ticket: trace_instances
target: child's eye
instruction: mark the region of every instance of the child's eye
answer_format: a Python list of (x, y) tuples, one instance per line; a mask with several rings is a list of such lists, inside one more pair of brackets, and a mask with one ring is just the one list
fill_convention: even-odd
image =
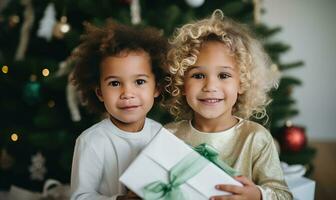
[(194, 74), (190, 77), (197, 79), (201, 79), (205, 78), (205, 75), (200, 73), (196, 73)]
[(226, 79), (231, 77), (231, 75), (227, 73), (221, 73), (218, 75), (219, 79)]
[(142, 85), (146, 83), (146, 80), (142, 79), (137, 79), (136, 82), (137, 85)]
[(111, 87), (116, 87), (120, 86), (120, 82), (118, 81), (111, 81), (111, 83), (110, 81), (108, 85), (113, 86)]

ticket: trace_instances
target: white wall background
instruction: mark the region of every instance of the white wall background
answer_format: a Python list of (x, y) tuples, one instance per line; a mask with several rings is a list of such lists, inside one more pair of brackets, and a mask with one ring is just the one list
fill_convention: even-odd
[(294, 88), (293, 97), (298, 101), (297, 105), (300, 113), (299, 116), (292, 119), (293, 123), (305, 126), (308, 140), (336, 140), (336, 0), (262, 0), (263, 7), (266, 11), (262, 18), (265, 23), (270, 26), (282, 26), (282, 31), (274, 38), (291, 46), (291, 50), (280, 58), (285, 63), (288, 61), (297, 61), (301, 60), (305, 62), (304, 66), (289, 71), (288, 73), (297, 77), (303, 82), (303, 86)]

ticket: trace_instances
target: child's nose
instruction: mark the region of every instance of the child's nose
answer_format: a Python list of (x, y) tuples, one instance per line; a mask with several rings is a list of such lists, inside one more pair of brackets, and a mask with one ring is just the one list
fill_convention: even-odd
[(127, 99), (134, 98), (134, 95), (132, 87), (128, 85), (126, 85), (122, 88), (122, 92), (120, 98), (123, 99)]
[(207, 79), (206, 77), (202, 90), (205, 92), (213, 92), (217, 91), (217, 80), (214, 78), (208, 77)]

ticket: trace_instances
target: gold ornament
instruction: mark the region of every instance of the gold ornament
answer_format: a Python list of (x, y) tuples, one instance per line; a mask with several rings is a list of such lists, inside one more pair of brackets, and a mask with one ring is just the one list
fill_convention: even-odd
[(47, 77), (50, 73), (49, 69), (45, 68), (42, 70), (42, 75), (45, 77)]
[(48, 106), (49, 108), (53, 108), (55, 105), (55, 101), (53, 100), (49, 100), (48, 102)]
[(30, 80), (31, 82), (35, 82), (37, 80), (37, 76), (35, 74), (31, 74), (30, 76)]
[(20, 23), (20, 17), (17, 15), (11, 15), (8, 20), (8, 23), (9, 27), (13, 28), (18, 24)]
[(54, 27), (53, 32), (53, 36), (57, 38), (57, 39), (61, 39), (64, 38), (65, 34), (69, 32), (71, 28), (71, 27), (67, 22), (67, 18), (66, 16), (62, 16), (60, 20), (60, 21), (57, 22)]
[(1, 70), (3, 72), (1, 73), (7, 74), (9, 70), (8, 66), (6, 65), (4, 65)]
[(18, 134), (14, 133), (11, 135), (11, 139), (13, 142), (17, 142), (19, 138)]
[(292, 121), (288, 120), (285, 122), (285, 126), (287, 127), (291, 127), (293, 125)]

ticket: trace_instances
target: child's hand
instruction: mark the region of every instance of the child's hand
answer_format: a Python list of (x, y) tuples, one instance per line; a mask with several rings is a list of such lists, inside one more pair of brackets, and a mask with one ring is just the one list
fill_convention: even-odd
[(131, 191), (128, 191), (126, 195), (120, 196), (117, 197), (117, 200), (140, 200), (141, 198), (136, 195), (136, 194)]
[(231, 185), (219, 184), (221, 185), (216, 185), (216, 189), (232, 193), (232, 195), (214, 196), (209, 199), (214, 200), (232, 200), (230, 199), (239, 200), (261, 200), (261, 192), (255, 184), (244, 176), (239, 176), (235, 177), (235, 179), (243, 184), (243, 187)]

